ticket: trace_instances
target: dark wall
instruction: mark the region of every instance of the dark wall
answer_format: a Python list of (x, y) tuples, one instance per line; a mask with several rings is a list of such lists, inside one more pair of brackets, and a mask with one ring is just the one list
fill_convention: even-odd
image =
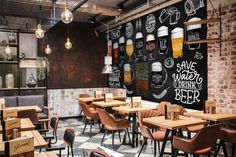
[[(50, 65), (50, 70), (48, 78), (48, 89), (69, 88), (99, 87), (107, 86), (107, 76), (100, 73), (104, 64), (104, 56), (106, 53), (106, 41), (104, 35), (100, 35), (97, 37), (94, 32), (94, 26), (88, 23), (73, 22), (69, 24), (69, 36), (73, 46), (70, 50), (65, 49), (64, 45), (67, 37), (67, 25), (61, 22), (49, 30), (47, 37), (50, 45), (51, 45), (52, 53), (48, 57)], [(45, 47), (45, 43), (43, 47)]]

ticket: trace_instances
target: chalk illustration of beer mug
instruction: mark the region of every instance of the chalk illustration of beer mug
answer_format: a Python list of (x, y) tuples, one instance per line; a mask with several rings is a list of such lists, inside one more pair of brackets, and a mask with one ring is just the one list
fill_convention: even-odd
[(146, 38), (146, 50), (149, 54), (149, 56), (150, 56), (148, 60), (154, 60), (153, 55), (153, 54), (155, 51), (156, 47), (155, 42), (155, 38), (153, 34), (148, 34)]
[(151, 71), (152, 81), (152, 87), (159, 87), (163, 85), (164, 78), (163, 74), (163, 70), (162, 65), (160, 62), (154, 62), (153, 64), (152, 62), (151, 69), (152, 73)]
[(177, 24), (177, 23), (180, 18), (180, 13), (176, 7), (173, 7), (169, 9), (170, 19), (169, 23), (172, 25)]
[(114, 43), (113, 45), (114, 59), (114, 63), (118, 63), (118, 50), (119, 52), (118, 47), (118, 43)]
[(188, 0), (185, 2), (185, 6), (184, 4), (186, 14), (189, 16), (196, 14), (196, 11), (201, 8), (204, 7), (204, 1), (202, 0)]
[(128, 64), (124, 64), (124, 84), (131, 84), (132, 80), (132, 73), (130, 64), (126, 63)]
[(171, 32), (171, 38), (172, 44), (173, 56), (174, 58), (178, 58), (183, 56), (183, 49), (184, 35), (183, 28), (178, 27), (174, 29)]
[[(188, 25), (187, 28), (187, 41), (193, 41), (200, 40), (201, 34), (201, 24), (196, 24), (192, 25)], [(192, 50), (199, 49), (200, 47), (200, 43), (196, 44), (189, 44), (188, 46), (190, 50)], [(199, 21), (201, 20), (201, 18), (193, 17), (195, 18), (191, 18), (188, 22)]]
[(141, 32), (137, 32), (139, 33), (136, 33), (135, 40), (135, 47), (137, 51), (138, 49), (138, 56), (142, 56), (141, 51), (142, 50), (144, 46), (143, 35)]
[(134, 47), (133, 42), (131, 39), (128, 39), (126, 43), (126, 53), (129, 57), (129, 61), (131, 62), (132, 61), (131, 57), (134, 51)]
[(108, 56), (112, 56), (112, 42), (113, 41), (109, 40), (108, 39), (107, 44)]
[(125, 41), (124, 37), (120, 37), (119, 40), (119, 52), (120, 58), (122, 58), (123, 60), (125, 53), (124, 55), (125, 51)]
[(165, 22), (170, 15), (167, 9), (164, 9), (161, 11), (161, 15), (159, 16), (159, 20), (161, 23)]
[(157, 33), (158, 39), (159, 53), (162, 54), (167, 54), (168, 52), (168, 27), (164, 26), (161, 26), (158, 30), (158, 35)]

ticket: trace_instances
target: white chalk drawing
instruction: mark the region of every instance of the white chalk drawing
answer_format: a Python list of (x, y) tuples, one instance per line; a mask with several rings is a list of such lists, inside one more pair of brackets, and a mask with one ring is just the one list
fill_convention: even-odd
[(164, 64), (166, 68), (173, 68), (174, 64), (174, 59), (171, 57), (169, 57), (164, 60)]
[(133, 34), (133, 26), (131, 22), (128, 22), (126, 25), (126, 36), (127, 38), (131, 38), (131, 37)]
[(145, 25), (146, 30), (148, 33), (152, 33), (155, 29), (156, 23), (156, 19), (154, 15), (155, 14), (149, 14), (148, 16), (147, 14)]
[(118, 66), (113, 66), (113, 73), (111, 74), (109, 74), (109, 87), (113, 87), (117, 88), (121, 87), (121, 84), (119, 78), (120, 80), (121, 74), (120, 70)]
[(196, 50), (194, 57), (194, 58), (198, 60), (202, 60), (203, 58), (203, 56), (201, 52), (197, 51)]
[(179, 101), (184, 104), (193, 104), (199, 102), (200, 102), (200, 91), (202, 90), (203, 86), (203, 77), (201, 77), (199, 73), (196, 70), (197, 63), (192, 61), (182, 61), (181, 63), (177, 63), (176, 68), (177, 66), (176, 73), (173, 73), (172, 78), (173, 76), (173, 86), (175, 89), (175, 100)]
[(123, 87), (125, 90), (126, 88), (126, 92), (128, 95), (132, 95), (134, 92), (135, 91), (129, 90), (128, 89), (124, 84)]
[(120, 30), (118, 29), (116, 30), (114, 30), (110, 32), (110, 36), (112, 40), (117, 39), (120, 37)]
[[(168, 75), (166, 69), (164, 69), (160, 72), (159, 72), (158, 76), (159, 75), (158, 77), (157, 74), (153, 74), (153, 71), (152, 74), (151, 87), (154, 88), (162, 88), (167, 80), (168, 79)], [(159, 83), (160, 82), (162, 83), (160, 84), (155, 83), (157, 82), (157, 79)]]
[(180, 19), (180, 13), (176, 7), (171, 7), (167, 9), (164, 9), (162, 10), (160, 16), (159, 15), (159, 20), (162, 24), (163, 23), (167, 20), (169, 19), (169, 24), (172, 25), (177, 24), (179, 19)]
[(142, 27), (142, 23), (140, 18), (139, 17), (136, 21), (136, 32), (141, 31)]
[(144, 45), (144, 41), (142, 32), (137, 32), (135, 36), (135, 48), (138, 52), (136, 55), (136, 60), (135, 58), (136, 61), (140, 59), (138, 58), (143, 56), (141, 52), (142, 48), (143, 50)]
[(165, 89), (159, 94), (152, 93), (152, 96), (156, 99), (161, 99), (167, 94), (168, 90), (170, 87), (169, 87)]
[(186, 0), (185, 5), (184, 4), (186, 14), (189, 16), (196, 14), (197, 10), (203, 7), (204, 7), (204, 1), (202, 0)]

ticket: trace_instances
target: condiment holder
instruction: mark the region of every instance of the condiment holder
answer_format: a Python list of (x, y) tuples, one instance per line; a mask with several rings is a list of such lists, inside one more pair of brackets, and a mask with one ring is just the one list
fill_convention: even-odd
[(173, 104), (169, 104), (165, 105), (165, 119), (174, 120), (178, 120), (179, 119), (179, 115), (180, 109), (179, 105)]
[(212, 114), (216, 114), (216, 101), (214, 100), (206, 100), (205, 103), (204, 109), (204, 113)]
[(103, 94), (102, 91), (94, 91), (94, 97), (97, 98), (101, 98)]
[(131, 100), (131, 107), (140, 107), (141, 105), (141, 97), (137, 96), (138, 97), (132, 97)]
[(113, 94), (111, 93), (106, 93), (105, 96), (105, 102), (108, 103), (112, 102), (113, 100)]

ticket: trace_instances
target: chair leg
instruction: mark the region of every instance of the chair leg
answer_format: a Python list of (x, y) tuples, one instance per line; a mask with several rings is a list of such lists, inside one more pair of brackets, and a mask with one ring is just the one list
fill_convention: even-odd
[(112, 150), (114, 150), (114, 131), (112, 131)]
[(131, 140), (128, 128), (126, 129), (129, 140), (130, 143), (131, 141)]
[(156, 141), (158, 142), (158, 151), (160, 155), (160, 141)]
[(93, 122), (94, 121), (90, 121), (90, 135), (89, 135), (91, 139), (91, 133)]
[(82, 133), (83, 135), (86, 128), (88, 122), (85, 118), (85, 125)]
[(71, 148), (72, 157), (74, 157), (73, 149), (73, 145)]
[(101, 145), (102, 145), (107, 132), (107, 130), (105, 130), (101, 143)]
[(120, 131), (120, 129), (118, 132), (120, 143), (121, 141)]
[(222, 142), (222, 146), (224, 154), (224, 157), (228, 157), (228, 155), (226, 147), (224, 141), (220, 141)]
[(232, 155), (231, 156), (233, 157), (234, 155), (235, 144), (232, 144)]
[(140, 149), (137, 157), (139, 157), (142, 151), (147, 140), (145, 137), (144, 140)]
[(156, 145), (156, 141), (154, 139), (154, 157), (156, 157), (156, 147), (157, 149)]
[(191, 139), (191, 132), (189, 131), (187, 131), (187, 135), (188, 139)]
[(217, 146), (216, 144), (215, 150), (214, 157), (217, 157), (220, 149), (222, 145), (222, 141), (219, 142), (221, 143), (219, 143), (217, 148)]
[(67, 150), (68, 148), (67, 157), (69, 157), (70, 151), (69, 150), (69, 146), (68, 145)]

